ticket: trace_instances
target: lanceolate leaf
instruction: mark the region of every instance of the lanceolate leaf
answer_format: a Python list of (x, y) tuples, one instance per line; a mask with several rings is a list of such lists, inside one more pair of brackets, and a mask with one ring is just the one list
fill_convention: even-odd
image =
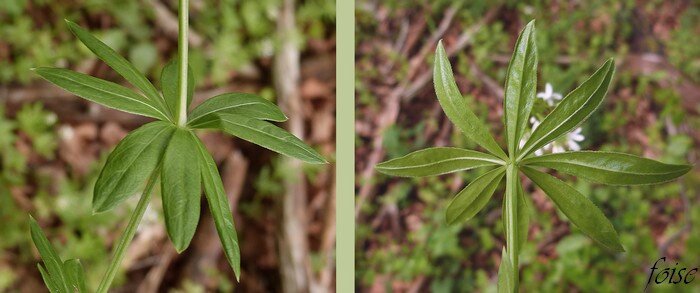
[(506, 248), (504, 246), (502, 249), (502, 254), (501, 263), (499, 267), (498, 274), (498, 293), (509, 293), (516, 292), (515, 285), (515, 280), (513, 274), (512, 275), (513, 270), (512, 265), (506, 252)]
[(244, 93), (228, 93), (213, 97), (205, 101), (200, 105), (195, 108), (189, 116), (189, 120), (188, 125), (195, 127), (202, 125), (217, 119), (216, 113), (222, 113), (242, 115), (248, 117), (279, 122), (286, 121), (287, 118), (276, 105), (265, 99), (256, 95)]
[(662, 183), (679, 177), (688, 172), (692, 166), (665, 164), (657, 161), (628, 154), (611, 152), (579, 151), (551, 154), (529, 158), (523, 161), (524, 164), (555, 169), (562, 172), (596, 182), (613, 185), (634, 185)]
[(617, 252), (623, 252), (624, 250), (619, 240), (618, 235), (613, 226), (608, 220), (599, 208), (594, 205), (590, 200), (573, 188), (556, 178), (526, 166), (520, 169), (550, 197), (557, 207), (566, 215), (569, 220), (591, 238), (610, 250)]
[(480, 167), (504, 164), (502, 160), (492, 155), (474, 151), (456, 148), (446, 147), (436, 147), (421, 150), (411, 153), (403, 157), (393, 159), (379, 164), (375, 167), (378, 171), (388, 175), (414, 177), (439, 175), (459, 171), (467, 170)]
[(52, 291), (61, 292), (70, 292), (68, 286), (68, 280), (63, 267), (63, 263), (60, 258), (34, 218), (30, 216), (30, 231), (32, 239), (43, 260), (46, 270), (43, 270), (40, 264), (38, 266), (46, 284)]
[[(174, 58), (164, 66), (161, 75), (161, 89), (166, 102), (171, 112), (178, 116), (180, 112), (180, 103), (178, 93), (178, 61)], [(188, 86), (187, 105), (190, 105), (193, 97), (194, 89), (194, 79), (191, 67), (188, 68)], [(176, 122), (178, 120), (173, 117)]]
[(67, 91), (86, 99), (110, 108), (163, 120), (168, 120), (168, 116), (153, 102), (123, 86), (107, 81), (87, 75), (66, 69), (41, 67), (34, 69), (36, 73), (44, 78)]
[(108, 46), (93, 36), (89, 32), (73, 22), (66, 20), (70, 29), (80, 40), (84, 44), (95, 54), (110, 67), (127, 80), (127, 81), (140, 90), (152, 101), (159, 105), (160, 110), (168, 114), (167, 117), (170, 117), (167, 107), (164, 103), (157, 90), (148, 80), (144, 75), (140, 73), (136, 67), (121, 56)]
[(213, 159), (199, 139), (195, 137), (199, 154), (198, 162), (200, 165), (200, 169), (205, 193), (210, 211), (214, 219), (215, 225), (227, 259), (233, 270), (237, 279), (240, 280), (240, 249), (236, 231), (229, 203), (216, 165)]
[(239, 115), (227, 114), (217, 114), (220, 118), (201, 126), (207, 128), (218, 128), (225, 132), (245, 140), (282, 154), (296, 158), (306, 162), (315, 164), (326, 163), (326, 160), (312, 148), (308, 146), (302, 141), (288, 132), (268, 122)]
[(78, 291), (80, 293), (87, 292), (86, 282), (83, 268), (81, 262), (77, 259), (71, 259), (64, 262), (64, 269), (67, 275), (69, 282), (69, 286), (74, 287), (70, 289), (72, 293), (73, 291), (73, 288)]
[(446, 220), (448, 224), (453, 224), (466, 221), (470, 219), (482, 209), (490, 199), (504, 175), (505, 167), (499, 167), (480, 176), (472, 182), (465, 188), (457, 194), (447, 207), (446, 216)]
[(101, 172), (95, 185), (93, 201), (93, 211), (98, 212), (107, 211), (138, 191), (157, 165), (175, 129), (173, 125), (167, 122), (156, 121), (145, 125), (126, 136), (109, 156), (106, 163)]
[(516, 149), (525, 130), (535, 98), (537, 81), (537, 49), (535, 41), (534, 19), (526, 26), (520, 34), (516, 43), (513, 55), (510, 61), (506, 77), (504, 105), (505, 113), (505, 120), (507, 135), (509, 154), (515, 159)]
[(507, 156), (491, 135), (486, 127), (475, 115), (470, 109), (465, 98), (461, 94), (455, 82), (451, 66), (444, 48), (441, 41), (437, 47), (433, 74), (435, 91), (441, 106), (447, 116), (464, 134), (468, 138), (472, 140), (493, 154), (503, 159), (507, 159)]
[(195, 233), (199, 218), (200, 210), (201, 178), (200, 165), (198, 161), (199, 154), (197, 150), (197, 142), (188, 130), (178, 129), (173, 133), (163, 158), (163, 167), (161, 173), (161, 185), (164, 216), (168, 234), (178, 252), (184, 251), (188, 246)]
[(614, 62), (610, 58), (597, 72), (577, 88), (566, 96), (557, 106), (542, 122), (534, 131), (524, 146), (523, 151), (519, 154), (521, 159), (550, 142), (571, 131), (588, 118), (601, 104), (607, 91), (614, 72)]

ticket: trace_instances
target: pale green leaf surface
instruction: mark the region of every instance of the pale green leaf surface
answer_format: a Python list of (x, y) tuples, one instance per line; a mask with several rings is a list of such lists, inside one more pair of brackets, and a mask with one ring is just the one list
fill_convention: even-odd
[(416, 151), (405, 156), (384, 162), (377, 165), (376, 168), (379, 172), (389, 175), (398, 176), (415, 177), (439, 175), (459, 171), (467, 170), (480, 167), (504, 164), (502, 160), (492, 155), (470, 150), (448, 147), (436, 147)]
[(553, 111), (545, 117), (545, 118), (534, 131), (523, 147), (519, 157), (521, 159), (550, 142), (571, 131), (586, 120), (601, 104), (606, 94), (615, 69), (613, 60), (609, 59), (593, 75), (577, 88), (561, 100)]
[(521, 170), (538, 186), (544, 191), (561, 211), (566, 215), (569, 220), (585, 234), (603, 246), (615, 252), (623, 252), (624, 250), (619, 240), (618, 235), (613, 226), (605, 216), (601, 210), (587, 198), (575, 189), (558, 179), (548, 174), (536, 170), (524, 165)]
[(505, 246), (502, 249), (502, 254), (501, 263), (499, 267), (498, 274), (498, 293), (511, 293), (515, 292), (515, 282), (513, 274), (512, 276), (513, 269), (507, 254)]
[(473, 181), (458, 193), (449, 204), (446, 211), (446, 223), (453, 224), (460, 222), (464, 222), (470, 219), (480, 211), (486, 205), (493, 194), (504, 175), (504, 167), (499, 167), (480, 176)]
[(110, 67), (123, 77), (130, 83), (144, 93), (148, 98), (159, 106), (160, 110), (168, 114), (167, 117), (171, 116), (162, 98), (153, 84), (132, 64), (108, 46), (95, 37), (86, 30), (73, 22), (66, 20), (69, 28), (80, 40), (89, 49)]
[(280, 122), (285, 121), (288, 119), (275, 104), (263, 98), (256, 95), (244, 93), (226, 93), (208, 99), (194, 109), (190, 112), (188, 125), (194, 127), (208, 123), (219, 118), (215, 114), (220, 113), (243, 115), (247, 117)]
[(535, 100), (537, 80), (537, 49), (535, 41), (534, 19), (527, 24), (518, 37), (510, 63), (507, 71), (504, 91), (505, 95), (504, 100), (505, 124), (506, 128), (509, 154), (515, 158), (516, 153), (516, 149), (525, 130)]
[(223, 248), (228, 261), (232, 268), (237, 279), (240, 280), (240, 249), (236, 231), (228, 199), (215, 162), (199, 139), (195, 137), (199, 154), (199, 161), (203, 186), (209, 207)]
[[(180, 103), (178, 93), (178, 59), (173, 59), (166, 64), (161, 73), (161, 79), (160, 79), (163, 96), (171, 112), (179, 116), (180, 110)], [(188, 85), (187, 102), (188, 108), (191, 103), (194, 92), (194, 78), (192, 74), (192, 68), (188, 66)]]
[(111, 108), (131, 113), (168, 121), (168, 116), (151, 101), (125, 87), (118, 84), (87, 75), (66, 69), (41, 67), (33, 70), (43, 78), (69, 92), (88, 100), (102, 105)]
[(172, 136), (163, 157), (163, 166), (161, 172), (161, 185), (164, 216), (168, 234), (176, 249), (180, 253), (188, 247), (195, 233), (200, 214), (201, 176), (198, 151), (197, 143), (189, 130), (177, 129)]
[(630, 185), (653, 184), (670, 181), (685, 174), (690, 170), (692, 166), (666, 164), (653, 160), (628, 154), (612, 152), (582, 151), (550, 154), (526, 159), (522, 162), (527, 165), (550, 168), (572, 175), (596, 182), (613, 185)]
[(250, 142), (282, 154), (299, 159), (305, 162), (316, 164), (327, 163), (325, 159), (312, 148), (308, 146), (302, 141), (285, 130), (278, 127), (268, 122), (239, 115), (227, 114), (216, 114), (220, 118), (201, 126), (208, 128), (215, 128)]
[(93, 211), (102, 212), (112, 208), (127, 198), (137, 193), (159, 162), (163, 152), (169, 140), (176, 127), (166, 122), (157, 121), (145, 125), (127, 135), (117, 146), (108, 157), (95, 185), (93, 201)]
[[(67, 287), (68, 281), (63, 267), (63, 263), (53, 247), (34, 218), (30, 215), (30, 232), (33, 242), (40, 254), (45, 266), (46, 270), (47, 271), (41, 272), (46, 284), (50, 289), (52, 288), (59, 292), (69, 292), (69, 288)], [(39, 265), (40, 271), (41, 271), (41, 267)]]
[(74, 289), (81, 293), (87, 293), (86, 281), (83, 267), (79, 259), (71, 259), (64, 262), (64, 269), (66, 272), (67, 277), (69, 281), (69, 285), (73, 287), (71, 289), (71, 293)]
[(455, 82), (451, 66), (444, 48), (441, 41), (437, 45), (433, 75), (435, 91), (441, 106), (447, 116), (463, 133), (468, 138), (472, 140), (484, 148), (491, 153), (503, 159), (508, 159), (503, 150), (494, 139), (489, 132), (487, 127), (476, 116), (470, 109), (465, 98), (461, 94)]

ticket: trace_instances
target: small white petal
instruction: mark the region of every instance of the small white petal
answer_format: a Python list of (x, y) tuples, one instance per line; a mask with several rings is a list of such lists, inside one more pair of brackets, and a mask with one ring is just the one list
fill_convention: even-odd
[(579, 134), (570, 134), (568, 137), (569, 141), (570, 140), (579, 142), (584, 140), (586, 138), (583, 135)]
[(568, 141), (567, 143), (569, 147), (569, 149), (575, 151), (579, 151), (580, 149), (580, 148), (579, 144), (574, 141)]
[(553, 89), (550, 83), (546, 83), (545, 88), (545, 92), (546, 92), (548, 96), (552, 94), (553, 90)]

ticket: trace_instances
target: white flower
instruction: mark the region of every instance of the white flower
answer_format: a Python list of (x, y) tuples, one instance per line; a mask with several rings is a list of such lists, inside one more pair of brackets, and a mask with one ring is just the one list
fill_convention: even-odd
[(582, 141), (586, 138), (581, 134), (582, 129), (583, 128), (579, 127), (572, 132), (567, 134), (566, 138), (566, 144), (570, 150), (575, 151), (579, 151), (581, 146), (577, 143)]
[(561, 100), (563, 96), (559, 93), (554, 92), (552, 87), (550, 83), (546, 83), (544, 92), (537, 93), (537, 97), (543, 99), (549, 106), (553, 106), (555, 104), (555, 100)]

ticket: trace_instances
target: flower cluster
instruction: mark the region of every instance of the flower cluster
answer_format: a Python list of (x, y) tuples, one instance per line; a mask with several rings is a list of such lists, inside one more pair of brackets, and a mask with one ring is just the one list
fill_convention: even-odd
[[(561, 153), (567, 150), (578, 151), (582, 148), (578, 144), (586, 138), (582, 135), (582, 128), (578, 126), (578, 128), (559, 139), (552, 141), (534, 152), (535, 156), (540, 156), (546, 153)], [(537, 97), (545, 101), (549, 107), (555, 107), (562, 98), (561, 94), (553, 91), (553, 87), (550, 83), (546, 83), (544, 92), (537, 93)], [(531, 132), (524, 135), (520, 142), (520, 147), (522, 148), (532, 132), (539, 126), (540, 122), (536, 117), (531, 117), (529, 121), (531, 125)]]

